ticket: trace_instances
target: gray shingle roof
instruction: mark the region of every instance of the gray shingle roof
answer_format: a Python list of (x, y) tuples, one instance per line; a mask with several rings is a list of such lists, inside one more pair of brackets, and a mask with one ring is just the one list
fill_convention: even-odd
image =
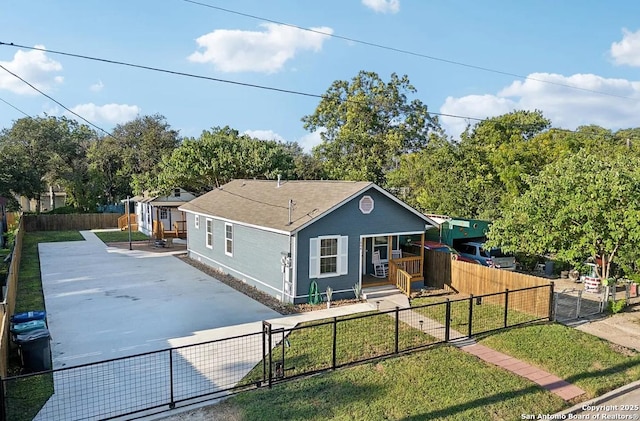
[[(376, 185), (370, 182), (336, 181), (282, 181), (279, 188), (276, 180), (234, 180), (181, 206), (181, 210), (207, 215), (247, 224), (265, 227), (281, 231), (292, 232), (363, 191)], [(289, 200), (293, 200), (294, 206), (290, 225), (289, 223)]]

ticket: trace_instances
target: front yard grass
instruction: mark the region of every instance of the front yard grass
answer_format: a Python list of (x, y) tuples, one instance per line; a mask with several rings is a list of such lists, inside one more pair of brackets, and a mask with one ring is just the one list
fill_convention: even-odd
[[(521, 419), (522, 414), (552, 414), (569, 406), (567, 402), (527, 380), (444, 344), (409, 355), (379, 361), (277, 384), (271, 390), (264, 388), (240, 394), (221, 404), (220, 410), (240, 415), (238, 419), (263, 420), (273, 419), (348, 420), (354, 419), (393, 420), (441, 419), (452, 420), (482, 419), (499, 420)], [(583, 401), (640, 379), (640, 355), (583, 332), (554, 323), (544, 323), (516, 327), (490, 334), (479, 340), (482, 344), (533, 364), (578, 386), (587, 392), (577, 400)], [(295, 371), (286, 371), (287, 376), (314, 369), (327, 368), (327, 356), (331, 349), (331, 335), (327, 332), (320, 334), (311, 329), (297, 331), (290, 336), (291, 349), (299, 348), (297, 361), (285, 348), (286, 366), (298, 364)], [(370, 325), (360, 325), (359, 337), (374, 337), (389, 328), (382, 318)], [(353, 351), (370, 349), (368, 345), (354, 344)], [(254, 380), (258, 379), (262, 369), (261, 363), (256, 369)], [(274, 359), (283, 351), (278, 347), (274, 352)], [(304, 368), (301, 364), (312, 364)]]
[(527, 380), (480, 361), (476, 358), (450, 346), (438, 346), (426, 351), (327, 373), (321, 375), (278, 384), (271, 389), (264, 388), (236, 395), (223, 403), (220, 408), (213, 410), (212, 414), (226, 410), (240, 415), (241, 420), (270, 420), (274, 419), (303, 420), (414, 420), (440, 419), (451, 420), (518, 420), (523, 413), (554, 413), (567, 406), (564, 401), (555, 395), (545, 391)]
[(525, 326), (497, 333), (482, 339), (481, 343), (489, 347), (517, 358), (544, 369), (578, 386), (587, 392), (588, 398), (592, 398), (629, 383), (640, 379), (640, 354), (623, 348), (584, 332), (558, 324), (548, 324)]
[[(114, 242), (129, 242), (129, 231), (97, 231), (93, 233), (101, 240), (105, 243)], [(143, 233), (139, 231), (131, 231), (131, 241), (140, 241), (147, 240), (150, 238)]]
[[(44, 299), (41, 278), (38, 244), (46, 242), (75, 241), (84, 239), (78, 231), (62, 231), (52, 232), (30, 232), (24, 234), (18, 281), (15, 313), (45, 309)], [(7, 384), (7, 419), (19, 421), (25, 421), (32, 420), (43, 405), (53, 393), (53, 380), (51, 375), (41, 375)], [(20, 363), (15, 347), (10, 353), (8, 371), (10, 376), (20, 374)]]

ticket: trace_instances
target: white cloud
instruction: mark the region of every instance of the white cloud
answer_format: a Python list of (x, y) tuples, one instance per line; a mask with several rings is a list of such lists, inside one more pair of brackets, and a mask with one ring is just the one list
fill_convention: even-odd
[[(0, 61), (0, 65), (19, 76), (39, 89), (45, 91), (49, 90), (54, 86), (63, 82), (63, 77), (55, 74), (62, 71), (62, 65), (58, 62), (46, 56), (46, 52), (36, 50), (26, 51), (18, 50), (11, 61)], [(36, 95), (39, 93), (14, 76), (0, 69), (0, 89), (5, 89), (17, 94)], [(43, 45), (37, 45), (34, 47), (44, 49)]]
[[(606, 128), (615, 129), (637, 126), (637, 116), (640, 112), (640, 81), (630, 81), (622, 79), (610, 79), (591, 74), (576, 74), (571, 76), (543, 73), (529, 74), (529, 79), (514, 82), (494, 95), (471, 95), (458, 98), (448, 97), (440, 109), (441, 113), (480, 118), (493, 117), (515, 110), (541, 110), (545, 116), (551, 120), (554, 127), (573, 129), (581, 125), (595, 124)], [(463, 131), (467, 124), (466, 120), (444, 116), (440, 118), (448, 133), (456, 137)], [(573, 89), (560, 84), (578, 87), (584, 90)], [(553, 84), (539, 82), (539, 80), (553, 82)], [(604, 95), (596, 92), (605, 92), (612, 95)], [(476, 122), (470, 121), (472, 125)]]
[(101, 92), (104, 87), (104, 85), (102, 81), (100, 79), (99, 81), (94, 84), (93, 83), (90, 87), (90, 90), (94, 92)]
[[(225, 72), (238, 72), (247, 71), (273, 73), (281, 70), (286, 62), (294, 57), (298, 52), (308, 50), (316, 52), (321, 50), (323, 43), (329, 36), (288, 26), (271, 23), (260, 24), (265, 30), (260, 32), (256, 31), (229, 30), (219, 29), (197, 38), (196, 42), (203, 51), (197, 51), (189, 56), (188, 60), (198, 63), (213, 63), (218, 70)], [(310, 28), (326, 34), (332, 34), (333, 30), (328, 27)]]
[(321, 143), (322, 141), (320, 134), (326, 129), (322, 128), (318, 130), (305, 135), (298, 139), (297, 142), (303, 149), (305, 152), (310, 153), (313, 147)]
[(141, 111), (139, 107), (134, 105), (120, 104), (107, 104), (100, 106), (91, 103), (86, 104), (81, 104), (71, 108), (77, 114), (94, 123), (101, 123), (118, 124), (127, 122), (136, 118), (136, 117)]
[(378, 13), (397, 13), (400, 8), (400, 0), (362, 0), (362, 4)]
[(243, 133), (253, 138), (265, 140), (274, 140), (282, 142), (286, 141), (282, 136), (275, 132), (271, 130), (247, 130)]
[(612, 43), (610, 53), (616, 65), (629, 65), (631, 66), (640, 67), (640, 29), (636, 32), (631, 32), (623, 28), (623, 37), (621, 41)]

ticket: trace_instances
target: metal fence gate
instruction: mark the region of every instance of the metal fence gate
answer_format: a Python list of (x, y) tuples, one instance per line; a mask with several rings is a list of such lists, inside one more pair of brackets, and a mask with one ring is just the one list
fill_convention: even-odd
[(604, 312), (606, 305), (606, 299), (605, 292), (595, 293), (584, 292), (584, 289), (565, 289), (554, 293), (554, 311), (553, 309), (554, 320), (560, 322), (567, 322), (585, 317), (596, 315)]

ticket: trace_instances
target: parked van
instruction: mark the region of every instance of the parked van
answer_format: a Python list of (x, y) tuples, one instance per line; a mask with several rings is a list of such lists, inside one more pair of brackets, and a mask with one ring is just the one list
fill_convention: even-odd
[(472, 259), (485, 266), (508, 270), (516, 270), (516, 264), (515, 257), (504, 253), (499, 248), (495, 248), (488, 250), (484, 249), (484, 244), (479, 242), (467, 242), (461, 244), (456, 248), (462, 256)]

